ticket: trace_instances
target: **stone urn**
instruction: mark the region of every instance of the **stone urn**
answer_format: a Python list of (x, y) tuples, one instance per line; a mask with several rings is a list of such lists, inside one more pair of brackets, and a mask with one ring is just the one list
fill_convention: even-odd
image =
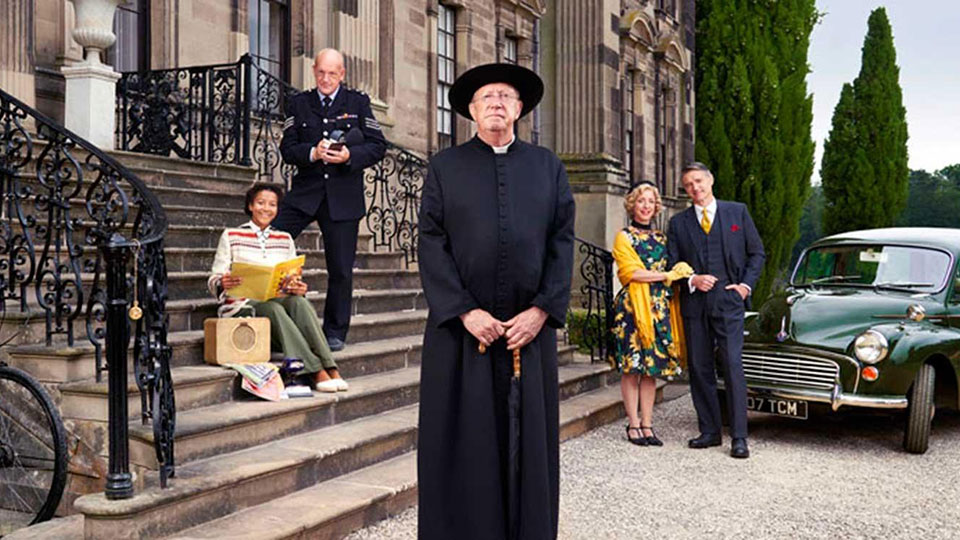
[(116, 42), (116, 36), (112, 30), (115, 11), (117, 7), (123, 0), (72, 0), (75, 8), (75, 27), (72, 32), (73, 38), (85, 49), (85, 64), (101, 64), (103, 59), (102, 53)]

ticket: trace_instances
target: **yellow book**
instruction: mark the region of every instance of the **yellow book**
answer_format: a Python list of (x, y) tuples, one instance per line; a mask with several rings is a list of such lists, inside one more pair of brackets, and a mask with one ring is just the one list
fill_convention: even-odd
[(242, 277), (242, 281), (239, 286), (225, 290), (229, 296), (237, 298), (247, 298), (260, 301), (265, 301), (278, 296), (281, 284), (287, 276), (298, 272), (303, 266), (305, 262), (305, 255), (301, 256), (272, 265), (267, 265), (238, 261), (231, 264), (230, 275)]

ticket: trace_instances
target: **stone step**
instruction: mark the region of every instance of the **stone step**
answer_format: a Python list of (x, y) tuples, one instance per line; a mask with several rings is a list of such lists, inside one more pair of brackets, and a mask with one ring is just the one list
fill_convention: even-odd
[[(340, 423), (410, 404), (417, 400), (419, 393), (419, 365), (392, 371), (349, 379), (350, 391), (333, 394), (314, 392), (314, 398), (291, 399), (272, 403), (244, 395), (232, 402), (190, 410), (178, 410), (175, 450), (177, 464), (257, 445), (267, 441), (313, 430), (323, 426)], [(595, 389), (606, 385), (609, 366), (576, 364), (559, 368), (559, 381), (561, 399), (566, 399), (577, 395), (588, 388)], [(130, 422), (130, 453), (132, 462), (152, 469), (156, 468), (152, 426)]]
[[(382, 290), (354, 289), (352, 299), (352, 315), (379, 313), (417, 309), (426, 309), (426, 301), (421, 289), (402, 289)], [(171, 301), (167, 303), (167, 311), (170, 317), (170, 331), (203, 330), (203, 320), (217, 316), (217, 301), (209, 296), (205, 298)], [(326, 292), (309, 291), (306, 296), (314, 306), (321, 317), (326, 298)]]
[[(187, 271), (202, 271), (209, 272), (216, 254), (216, 248), (212, 247), (193, 248), (189, 247), (166, 247), (164, 251), (168, 272)], [(398, 269), (403, 267), (403, 251), (386, 251), (381, 249), (380, 251), (357, 251), (354, 267), (362, 269)], [(325, 251), (316, 249), (298, 250), (298, 254), (306, 257), (305, 268), (326, 269)]]
[[(229, 164), (222, 164), (185, 160), (178, 157), (160, 156), (117, 150), (107, 152), (113, 157), (151, 187), (155, 185), (178, 185), (169, 181), (163, 181), (165, 177), (176, 178), (180, 177), (195, 178), (197, 187), (209, 189), (210, 181), (233, 181), (239, 186), (248, 185), (257, 180), (257, 172), (254, 167)], [(237, 190), (243, 194), (245, 188)]]
[[(170, 487), (164, 490), (152, 485), (126, 501), (107, 501), (103, 494), (87, 495), (77, 501), (76, 506), (85, 516), (85, 537), (196, 538), (234, 536), (231, 523), (240, 524), (264, 515), (271, 515), (296, 524), (295, 530), (310, 532), (299, 537), (334, 538), (383, 518), (388, 514), (377, 509), (390, 508), (390, 514), (415, 503), (415, 497), (405, 489), (386, 490), (381, 496), (356, 499), (346, 491), (332, 488), (337, 481), (355, 483), (358, 477), (378, 479), (382, 482), (397, 478), (415, 490), (415, 460), (413, 451), (416, 441), (417, 405), (403, 408), (267, 443), (254, 447), (180, 465)], [(620, 407), (619, 388), (604, 387), (560, 402), (561, 441), (582, 434), (589, 427), (617, 418), (609, 412)], [(343, 510), (296, 512), (295, 499), (299, 493), (312, 500), (314, 508), (343, 504)], [(273, 531), (239, 538), (291, 538), (279, 526)], [(261, 526), (250, 521), (246, 530), (262, 532)], [(285, 511), (278, 513), (269, 505), (284, 504)], [(388, 459), (404, 454), (406, 458), (394, 461)], [(317, 489), (321, 491), (301, 493), (304, 489)], [(389, 464), (403, 463), (394, 470)], [(148, 484), (157, 481), (149, 477)]]
[[(422, 342), (420, 335), (373, 341), (350, 346), (333, 354), (341, 374), (348, 380), (366, 375), (372, 375), (419, 365)], [(224, 403), (248, 394), (240, 389), (240, 376), (228, 368), (209, 365), (190, 365), (171, 368), (178, 413), (205, 406)], [(65, 383), (60, 386), (60, 411), (65, 418), (106, 422), (108, 402), (106, 374), (104, 380), (99, 383), (94, 379)], [(140, 393), (131, 374), (128, 384), (128, 409), (130, 418), (139, 418), (141, 411)]]
[[(85, 337), (78, 337), (73, 348), (59, 343), (51, 347), (44, 346), (42, 340), (8, 347), (11, 364), (30, 373), (38, 379), (45, 382), (58, 383), (91, 379), (96, 375), (94, 347)], [(346, 350), (334, 354), (336, 359), (343, 355), (352, 359), (353, 350), (366, 342), (377, 341), (388, 344), (392, 338), (421, 339), (426, 322), (426, 310), (417, 309), (355, 315), (352, 319)], [(171, 316), (171, 332), (168, 337), (168, 343), (173, 349), (171, 367), (203, 364), (203, 346), (202, 317), (189, 321), (198, 327), (190, 329), (174, 326), (175, 319)], [(373, 357), (377, 359), (386, 359), (400, 352), (387, 350)], [(42, 331), (42, 318), (39, 323), (27, 327)], [(354, 367), (343, 366), (346, 374)], [(362, 373), (365, 369), (357, 367), (355, 373)], [(127, 369), (132, 373), (132, 362)], [(399, 361), (394, 358), (386, 363)], [(8, 320), (15, 314), (7, 314)]]
[(193, 540), (209, 538), (231, 538), (237, 540), (280, 539), (291, 538), (341, 538), (355, 531), (397, 514), (417, 504), (417, 465), (416, 452), (409, 452), (402, 455), (342, 476), (192, 528), (170, 536), (168, 540)]
[(187, 205), (216, 208), (229, 208), (244, 209), (245, 191), (230, 192), (203, 188), (191, 188), (156, 185), (152, 185), (148, 188), (154, 193), (163, 205)]
[[(28, 300), (26, 312), (20, 311), (20, 306), (11, 304), (5, 312), (7, 325), (0, 326), (0, 340), (5, 340), (15, 335), (14, 344), (45, 342), (46, 315), (36, 304), (31, 290), (27, 290)], [(413, 290), (421, 287), (419, 274), (416, 270), (394, 269), (355, 269), (353, 275), (353, 287), (357, 290), (384, 291)], [(168, 272), (167, 293), (169, 303), (181, 301), (189, 302), (202, 302), (212, 298), (207, 286), (209, 272)], [(303, 271), (303, 278), (311, 292), (326, 291), (329, 276), (327, 270), (309, 269)], [(86, 308), (85, 303), (79, 306), (73, 305), (79, 314), (74, 327), (74, 336), (77, 343), (86, 340), (85, 316)], [(94, 275), (84, 272), (81, 276), (85, 291), (89, 292)], [(185, 328), (172, 327), (169, 331), (178, 331)], [(404, 300), (399, 300), (399, 304), (410, 305)], [(375, 296), (367, 295), (368, 302)], [(101, 287), (106, 287), (103, 282), (101, 277)]]
[[(239, 222), (213, 226), (205, 225), (195, 225), (173, 224), (169, 225), (164, 241), (165, 247), (216, 248), (225, 226), (236, 226), (246, 221), (237, 221)], [(295, 240), (295, 244), (298, 250), (318, 250), (323, 249), (323, 243), (319, 228), (314, 224), (305, 229)], [(372, 252), (372, 235), (366, 232), (360, 232), (358, 236), (357, 252)]]
[[(194, 410), (185, 411), (177, 416), (175, 443), (176, 463), (184, 463), (251, 447), (275, 440), (414, 404), (419, 398), (419, 366), (349, 379), (349, 391), (332, 394), (314, 391), (313, 398), (298, 398), (273, 402), (268, 402), (252, 397)], [(130, 462), (156, 469), (153, 427), (130, 423)]]
[[(398, 289), (415, 289), (421, 286), (419, 273), (415, 270), (397, 269), (353, 269), (353, 287), (359, 289), (381, 290)], [(210, 296), (207, 286), (210, 271), (195, 271), (191, 272), (168, 272), (168, 295), (171, 300), (202, 298)], [(304, 269), (302, 277), (311, 291), (325, 291), (327, 287), (328, 272), (325, 270), (315, 269)]]

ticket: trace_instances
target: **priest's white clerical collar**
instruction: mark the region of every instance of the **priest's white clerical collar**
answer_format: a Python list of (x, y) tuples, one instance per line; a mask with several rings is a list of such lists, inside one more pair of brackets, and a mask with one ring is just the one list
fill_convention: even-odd
[(500, 146), (491, 146), (495, 154), (503, 154), (507, 153), (510, 146), (514, 143), (516, 139), (515, 135), (512, 135), (511, 139), (506, 145)]

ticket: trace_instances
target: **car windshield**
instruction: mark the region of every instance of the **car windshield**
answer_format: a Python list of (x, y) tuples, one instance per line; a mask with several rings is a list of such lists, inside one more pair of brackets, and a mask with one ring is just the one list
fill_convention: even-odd
[(798, 264), (791, 283), (796, 286), (874, 287), (880, 289), (922, 293), (936, 292), (941, 289), (947, 279), (950, 268), (950, 258), (946, 253), (932, 249), (916, 247), (880, 245), (835, 245), (819, 247), (809, 250)]

